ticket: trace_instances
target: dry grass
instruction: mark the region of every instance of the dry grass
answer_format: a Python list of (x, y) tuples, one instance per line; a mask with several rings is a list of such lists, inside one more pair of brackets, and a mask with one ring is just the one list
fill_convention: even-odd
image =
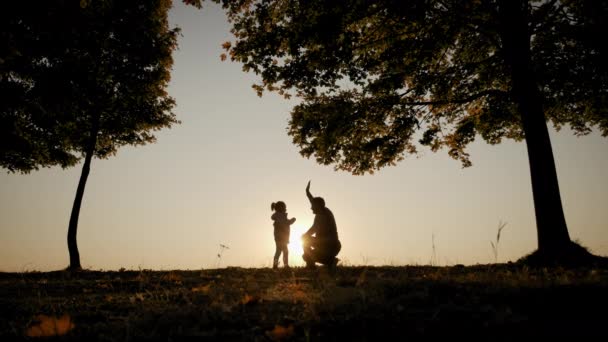
[(512, 264), (459, 267), (407, 266), (395, 267), (339, 267), (334, 276), (322, 268), (314, 271), (297, 268), (285, 270), (231, 268), (199, 271), (135, 271), (70, 273), (66, 272), (0, 274), (0, 309), (2, 313), (0, 336), (13, 339), (28, 339), (27, 331), (42, 331), (40, 317), (46, 317), (47, 326), (54, 327), (59, 322), (69, 321), (68, 329), (64, 329), (62, 339), (75, 340), (87, 337), (105, 341), (164, 340), (186, 337), (215, 340), (380, 340), (393, 334), (406, 338), (445, 336), (456, 337), (487, 337), (493, 340), (532, 335), (541, 336), (608, 336), (604, 326), (607, 318), (608, 292), (608, 270), (595, 268), (529, 268)]

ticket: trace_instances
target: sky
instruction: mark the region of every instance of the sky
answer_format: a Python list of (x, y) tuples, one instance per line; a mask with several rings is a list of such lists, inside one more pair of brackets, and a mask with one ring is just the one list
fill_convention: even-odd
[[(109, 159), (93, 161), (80, 214), (78, 244), (83, 268), (99, 270), (134, 269), (194, 269), (232, 267), (271, 267), (274, 245), (270, 204), (279, 200), (286, 202), (289, 217), (295, 217), (290, 248), (290, 264), (303, 265), (297, 239), (312, 224), (314, 217), (304, 191), (309, 179), (313, 195), (323, 197), (336, 218), (342, 250), (338, 256), (343, 265), (467, 265), (514, 261), (536, 249), (537, 239), (527, 154), (524, 142), (505, 141), (492, 147), (479, 139), (468, 147), (474, 166), (464, 169), (444, 151), (423, 150), (418, 157), (408, 157), (396, 166), (385, 168), (372, 175), (354, 176), (302, 157), (286, 132), (290, 109), (299, 102), (268, 93), (259, 98), (251, 87), (258, 77), (243, 72), (240, 64), (220, 60), (221, 44), (232, 39), (226, 17), (218, 6), (209, 3), (202, 11), (176, 3), (170, 14), (171, 25), (182, 27), (179, 48), (175, 53), (169, 93), (177, 100), (175, 112), (181, 124), (157, 133), (157, 143), (141, 147), (125, 147)], [(25, 175), (0, 172), (0, 271), (18, 272), (59, 270), (68, 266), (67, 226), (82, 165), (67, 169), (47, 168)], [(577, 138), (568, 129), (550, 130), (563, 203), (570, 236), (596, 254), (608, 256), (608, 140), (597, 133)], [(492, 246), (500, 223), (505, 223), (495, 256)]]

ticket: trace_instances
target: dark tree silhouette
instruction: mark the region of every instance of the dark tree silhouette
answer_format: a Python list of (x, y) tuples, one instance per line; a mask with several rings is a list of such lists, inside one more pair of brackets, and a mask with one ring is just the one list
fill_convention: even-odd
[(114, 155), (122, 145), (142, 145), (156, 141), (152, 132), (179, 122), (171, 111), (175, 101), (166, 93), (172, 62), (171, 52), (175, 49), (178, 29), (169, 29), (167, 14), (171, 6), (171, 0), (131, 1), (108, 0), (104, 1), (50, 0), (32, 4), (25, 2), (16, 2), (1, 11), (2, 47), (0, 58), (0, 91), (3, 95), (0, 119), (0, 165), (12, 172), (27, 173), (40, 167), (60, 166), (64, 168), (75, 165), (84, 158), (83, 166), (70, 218), (67, 238), (70, 257), (70, 269), (81, 269), (76, 236), (80, 209), (92, 158), (105, 158)]
[(556, 261), (587, 253), (571, 242), (562, 207), (554, 159), (547, 127), (548, 119), (558, 128), (568, 124), (577, 135), (588, 134), (594, 126), (608, 136), (608, 72), (606, 68), (606, 45), (602, 41), (607, 30), (608, 5), (601, 1), (450, 0), (376, 1), (355, 0), (347, 1), (253, 1), (222, 1), (229, 16), (236, 41), (223, 44), (230, 58), (243, 64), (243, 69), (261, 75), (262, 82), (253, 86), (260, 96), (267, 89), (287, 96), (298, 95), (304, 100), (291, 111), (289, 132), (304, 157), (314, 156), (318, 162), (357, 174), (374, 171), (402, 160), (405, 154), (417, 152), (416, 140), (434, 151), (444, 148), (465, 167), (472, 165), (465, 147), (479, 136), (492, 145), (504, 139), (525, 140), (528, 152), (538, 235), (538, 255), (546, 261)]

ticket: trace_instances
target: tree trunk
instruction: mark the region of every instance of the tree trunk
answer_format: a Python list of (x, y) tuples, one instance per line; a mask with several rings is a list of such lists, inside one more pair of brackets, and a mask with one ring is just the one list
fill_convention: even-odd
[(538, 252), (559, 258), (568, 253), (571, 243), (562, 206), (555, 163), (545, 117), (542, 106), (542, 95), (539, 90), (531, 65), (530, 50), (530, 41), (531, 37), (528, 26), (528, 15), (527, 0), (501, 0), (499, 10), (501, 17), (501, 34), (504, 57), (511, 72), (511, 90), (518, 107), (522, 122), (529, 160), (538, 238)]
[(100, 114), (97, 114), (93, 119), (93, 123), (90, 136), (90, 140), (85, 152), (85, 159), (82, 170), (76, 193), (71, 213), (68, 230), (67, 239), (70, 261), (69, 270), (80, 270), (81, 268), (80, 257), (77, 244), (77, 232), (79, 216), (81, 206), (86, 184), (90, 170), (91, 161), (94, 154), (97, 141), (97, 136), (99, 131), (100, 121)]

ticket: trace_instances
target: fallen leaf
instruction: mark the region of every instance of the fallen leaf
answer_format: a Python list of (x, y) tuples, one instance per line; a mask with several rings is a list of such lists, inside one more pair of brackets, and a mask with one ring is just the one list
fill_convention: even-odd
[(304, 291), (300, 289), (295, 289), (292, 294), (293, 298), (293, 303), (295, 304), (298, 302), (302, 302), (306, 301), (307, 297), (307, 295)]
[(162, 279), (167, 281), (171, 281), (176, 283), (180, 283), (181, 285), (182, 280), (182, 276), (179, 274), (175, 272), (170, 272), (162, 276)]
[(129, 299), (131, 303), (134, 303), (139, 300), (143, 302), (144, 300), (144, 294), (142, 293), (136, 293), (134, 296), (130, 296)]
[(26, 334), (29, 337), (40, 337), (59, 336), (67, 334), (71, 330), (75, 327), (74, 323), (71, 320), (70, 316), (66, 314), (59, 318), (43, 315), (39, 315), (35, 317), (35, 321), (39, 323), (31, 326), (27, 329)]
[(266, 331), (266, 335), (271, 339), (274, 341), (279, 341), (284, 340), (291, 337), (294, 333), (294, 329), (293, 325), (290, 324), (288, 327), (284, 327), (280, 325), (275, 325), (275, 326), (273, 330)]
[(202, 285), (197, 287), (194, 287), (190, 290), (193, 292), (200, 292), (204, 294), (210, 293), (209, 292), (211, 288), (211, 284), (210, 283), (206, 285)]
[(258, 298), (250, 295), (249, 294), (245, 294), (245, 295), (241, 301), (241, 304), (245, 305), (250, 304), (255, 304), (258, 300)]

